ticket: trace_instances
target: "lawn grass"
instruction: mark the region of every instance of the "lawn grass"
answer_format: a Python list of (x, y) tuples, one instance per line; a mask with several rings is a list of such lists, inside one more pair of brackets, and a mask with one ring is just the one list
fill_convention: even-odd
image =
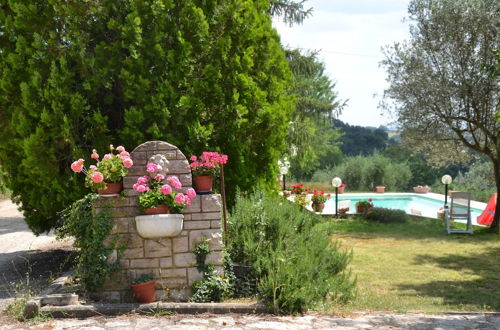
[(347, 310), (369, 310), (401, 312), (415, 311), (429, 313), (436, 313), (448, 311), (500, 311), (500, 236), (488, 232), (485, 228), (475, 227), (475, 235), (448, 235), (444, 230), (443, 223), (437, 219), (415, 218), (404, 224), (384, 224), (369, 222), (358, 217), (336, 221), (337, 229), (334, 237), (340, 241), (343, 247), (353, 251), (351, 266), (352, 273), (357, 279), (358, 297), (347, 306)]

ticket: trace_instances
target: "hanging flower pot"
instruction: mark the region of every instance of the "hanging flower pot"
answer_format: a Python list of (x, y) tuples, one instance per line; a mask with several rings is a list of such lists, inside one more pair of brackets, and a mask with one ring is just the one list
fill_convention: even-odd
[(118, 182), (120, 183), (106, 183), (106, 188), (101, 190), (98, 190), (98, 194), (101, 195), (105, 195), (118, 194), (122, 191), (123, 187), (122, 182)]
[(213, 182), (213, 178), (210, 176), (194, 176), (193, 179), (194, 187), (197, 192), (201, 192), (212, 191)]
[(170, 214), (170, 212), (169, 208), (165, 205), (162, 204), (157, 207), (152, 208), (148, 208), (144, 209), (143, 213), (146, 215), (165, 214)]
[(153, 239), (167, 237), (173, 237), (177, 236), (182, 232), (183, 228), (183, 222), (184, 216), (181, 214), (155, 214), (153, 215), (143, 215), (135, 217), (136, 224), (136, 228), (138, 233), (142, 238), (149, 239)]
[(156, 288), (156, 283), (154, 280), (150, 280), (150, 281), (142, 283), (137, 284), (133, 284), (131, 285), (134, 296), (137, 301), (143, 303), (150, 303), (155, 301), (156, 299), (156, 293), (155, 286)]

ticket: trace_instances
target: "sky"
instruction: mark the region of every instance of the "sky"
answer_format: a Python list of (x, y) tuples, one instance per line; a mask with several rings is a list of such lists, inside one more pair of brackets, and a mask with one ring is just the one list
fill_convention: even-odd
[(387, 85), (385, 69), (379, 66), (379, 62), (384, 59), (381, 47), (409, 39), (409, 24), (402, 21), (407, 15), (408, 0), (308, 0), (305, 4), (306, 8), (313, 7), (313, 14), (301, 24), (290, 27), (283, 23), (281, 19), (275, 19), (273, 23), (281, 37), (281, 42), (285, 47), (307, 49), (319, 51), (318, 57), (325, 65), (327, 74), (336, 84), (335, 88), (341, 100), (349, 100), (339, 119), (352, 125), (371, 126), (389, 125), (394, 119), (389, 114), (381, 114), (378, 104)]

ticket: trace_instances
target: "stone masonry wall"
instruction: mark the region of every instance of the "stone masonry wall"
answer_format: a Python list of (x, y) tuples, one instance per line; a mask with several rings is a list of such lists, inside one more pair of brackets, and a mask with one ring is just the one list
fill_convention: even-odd
[[(167, 175), (174, 175), (178, 176), (183, 186), (183, 192), (192, 186), (191, 170), (184, 154), (176, 147), (168, 143), (160, 141), (151, 141), (140, 145), (131, 152), (131, 157), (134, 163), (124, 180), (124, 188), (125, 198), (117, 196), (102, 196), (95, 202), (94, 207), (97, 212), (105, 205), (110, 205), (114, 224), (112, 233), (119, 235), (119, 243), (125, 244), (126, 248), (121, 259), (122, 270), (114, 274), (112, 278), (105, 283), (103, 291), (99, 293), (100, 298), (106, 301), (124, 302), (132, 299), (130, 291), (130, 282), (144, 273), (152, 275), (157, 282), (157, 300), (186, 301), (191, 295), (190, 285), (195, 281), (202, 279), (202, 274), (195, 268), (194, 245), (204, 237), (210, 239), (210, 245), (212, 252), (207, 257), (207, 263), (218, 265), (217, 270), (222, 272), (221, 238), (221, 215), (222, 209), (221, 196), (217, 194), (196, 196), (192, 201), (192, 205), (183, 209), (184, 219), (183, 230), (179, 236), (171, 238), (164, 238), (157, 240), (141, 238), (136, 231), (135, 216), (140, 214), (137, 204), (137, 192), (131, 188), (139, 176), (146, 175), (146, 164), (151, 156), (159, 154), (164, 155), (169, 161)], [(116, 251), (109, 257), (110, 261), (116, 260)]]

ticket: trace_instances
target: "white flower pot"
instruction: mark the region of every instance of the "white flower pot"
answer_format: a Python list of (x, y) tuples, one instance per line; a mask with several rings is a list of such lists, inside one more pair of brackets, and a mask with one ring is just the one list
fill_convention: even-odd
[(143, 215), (135, 217), (136, 224), (136, 228), (138, 233), (142, 238), (151, 239), (167, 237), (173, 237), (178, 236), (181, 232), (183, 228), (183, 222), (184, 216), (181, 214), (157, 214), (153, 215)]

